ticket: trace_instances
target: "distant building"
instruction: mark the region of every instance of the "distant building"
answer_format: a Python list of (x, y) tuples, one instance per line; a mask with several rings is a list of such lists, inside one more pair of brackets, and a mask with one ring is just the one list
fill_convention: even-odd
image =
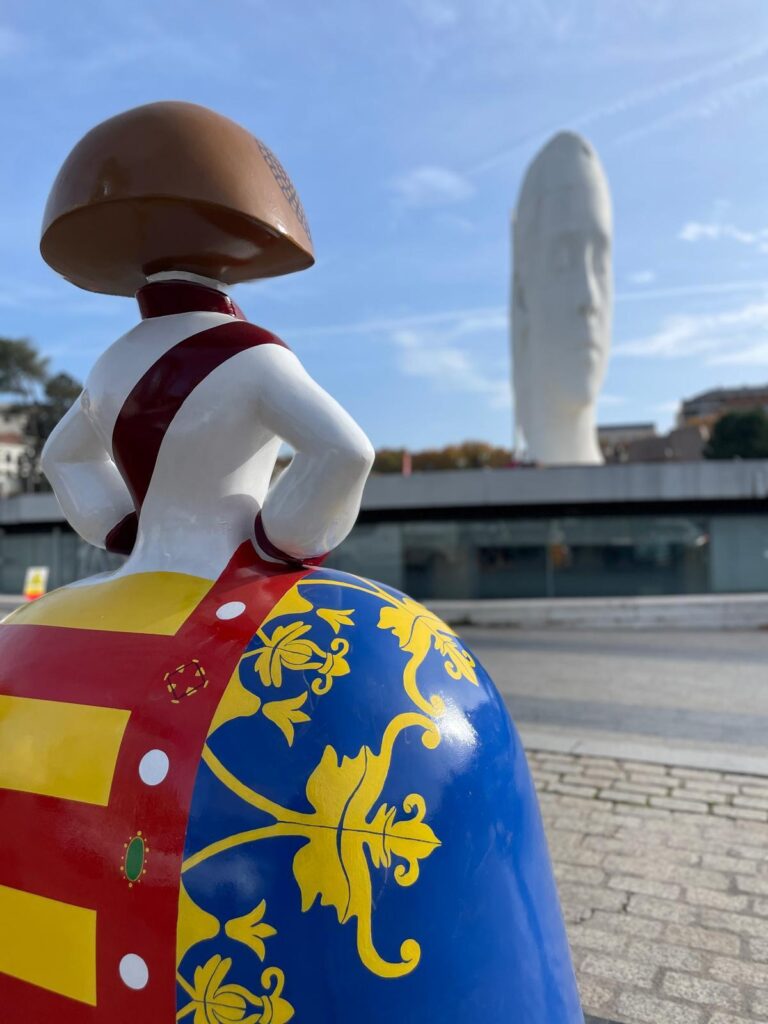
[(15, 431), (0, 431), (0, 498), (6, 498), (21, 491), (20, 462), (27, 446), (21, 434)]
[[(368, 479), (360, 519), (348, 539), (330, 556), (329, 566), (378, 579), (415, 597), (468, 599), (728, 593), (768, 591), (768, 460), (701, 460), (689, 463), (619, 464), (589, 467), (478, 469), (379, 474)], [(22, 494), (0, 503), (0, 593), (20, 593), (28, 565), (49, 565), (51, 588), (119, 565), (122, 559), (85, 543), (69, 527), (53, 494)]]
[(638, 423), (618, 424), (603, 425), (598, 427), (598, 434), (601, 444), (607, 444), (624, 443), (644, 438), (656, 436), (656, 425), (651, 422), (642, 422)]
[(0, 498), (5, 498), (17, 493), (21, 490), (20, 463), (27, 446), (23, 435), (24, 427), (24, 415), (13, 411), (13, 407), (8, 405), (0, 405)]
[(667, 462), (697, 461), (703, 457), (703, 448), (709, 437), (708, 427), (696, 425), (679, 426), (666, 435), (658, 435), (654, 423), (631, 423), (599, 427), (599, 439), (606, 463)]
[(678, 426), (702, 426), (711, 427), (724, 415), (729, 412), (750, 410), (760, 408), (768, 412), (768, 385), (753, 387), (719, 388), (704, 392), (682, 402), (677, 418)]
[(612, 424), (598, 426), (598, 441), (606, 462), (625, 461), (618, 456), (625, 450), (627, 444), (639, 440), (656, 437), (656, 425), (651, 422)]

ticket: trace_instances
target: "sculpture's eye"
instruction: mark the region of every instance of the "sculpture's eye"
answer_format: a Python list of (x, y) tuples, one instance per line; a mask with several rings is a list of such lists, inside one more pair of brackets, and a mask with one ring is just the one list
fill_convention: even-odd
[(571, 249), (568, 239), (562, 238), (555, 241), (551, 251), (551, 266), (554, 271), (558, 273), (566, 272), (572, 266)]

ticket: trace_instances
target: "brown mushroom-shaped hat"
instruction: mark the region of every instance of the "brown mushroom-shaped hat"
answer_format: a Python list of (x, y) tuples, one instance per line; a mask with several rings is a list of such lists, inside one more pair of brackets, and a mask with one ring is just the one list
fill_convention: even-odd
[(55, 181), (44, 214), (40, 252), (51, 267), (83, 289), (132, 296), (154, 272), (177, 270), (200, 274), (229, 284), (303, 270), (314, 263), (312, 241), (304, 212), (295, 189), (278, 159), (270, 149), (233, 121), (206, 108), (185, 102), (167, 101), (137, 107), (102, 122), (86, 134), (67, 157)]

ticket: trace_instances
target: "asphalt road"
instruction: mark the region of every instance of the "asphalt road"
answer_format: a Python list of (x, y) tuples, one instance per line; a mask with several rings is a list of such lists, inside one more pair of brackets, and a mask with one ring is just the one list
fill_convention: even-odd
[(13, 598), (5, 598), (0, 595), (0, 618), (6, 616), (18, 606), (18, 600)]
[(460, 634), (494, 678), (518, 723), (581, 732), (694, 743), (702, 747), (728, 746), (754, 753), (768, 752), (768, 632), (706, 632), (564, 631), (483, 629), (468, 627)]

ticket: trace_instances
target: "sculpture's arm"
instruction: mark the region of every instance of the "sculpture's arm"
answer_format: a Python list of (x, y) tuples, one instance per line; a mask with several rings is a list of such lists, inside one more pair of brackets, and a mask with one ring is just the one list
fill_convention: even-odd
[(256, 542), (261, 552), (274, 560), (306, 561), (324, 556), (347, 536), (358, 514), (363, 490), (374, 456), (371, 444), (354, 420), (308, 375), (295, 355), (287, 349), (271, 345), (259, 349), (258, 415), (262, 422), (296, 450), (292, 462), (269, 491), (256, 522)]
[(66, 518), (79, 535), (95, 546), (129, 554), (135, 539), (137, 519), (132, 498), (115, 464), (104, 447), (83, 407), (82, 395), (57, 425), (47, 441), (42, 454), (42, 467), (51, 484)]

